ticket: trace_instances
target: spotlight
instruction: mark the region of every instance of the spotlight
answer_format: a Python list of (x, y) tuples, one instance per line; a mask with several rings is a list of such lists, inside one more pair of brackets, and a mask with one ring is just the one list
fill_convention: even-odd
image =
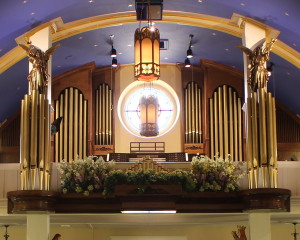
[(114, 57), (112, 60), (112, 65), (110, 66), (115, 67), (117, 67), (118, 66), (117, 61), (116, 57), (115, 59)]
[(114, 49), (112, 45), (111, 53), (111, 57), (114, 58), (118, 55), (117, 54), (115, 47)]
[(187, 58), (185, 60), (185, 66), (186, 68), (190, 68), (191, 66), (190, 60)]
[(193, 57), (193, 53), (191, 48), (190, 47), (187, 51), (187, 58), (192, 58)]
[(187, 51), (187, 58), (192, 58), (193, 57), (193, 53), (191, 48), (192, 44), (192, 38), (195, 36), (191, 34), (189, 36), (190, 40), (189, 43), (189, 47)]

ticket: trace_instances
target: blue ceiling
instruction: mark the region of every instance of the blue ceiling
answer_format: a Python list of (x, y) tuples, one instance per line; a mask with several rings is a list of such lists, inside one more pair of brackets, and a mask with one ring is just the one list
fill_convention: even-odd
[[(16, 46), (15, 38), (35, 27), (60, 16), (65, 23), (102, 14), (129, 11), (135, 11), (135, 0), (112, 0), (108, 1), (102, 0), (48, 0), (10, 0), (0, 2), (0, 57)], [(300, 52), (300, 0), (294, 0), (206, 0), (164, 0), (164, 10), (170, 10), (200, 13), (230, 19), (234, 12), (262, 22), (280, 31), (278, 39)], [(53, 61), (53, 76), (89, 62), (95, 61), (97, 66), (105, 66), (111, 64), (109, 35), (114, 35), (114, 45), (118, 53), (118, 63), (123, 64), (133, 63), (133, 36), (135, 29), (139, 26), (139, 22), (132, 24), (127, 24), (99, 29), (82, 33), (60, 41), (61, 45), (54, 54)], [(169, 50), (161, 50), (161, 63), (176, 63), (184, 61), (190, 34), (194, 35), (192, 44), (194, 55), (192, 63), (198, 65), (201, 59), (207, 59), (221, 63), (243, 70), (243, 59), (242, 52), (234, 46), (241, 44), (241, 39), (225, 33), (214, 30), (184, 25), (165, 23), (162, 21), (155, 23), (160, 31), (161, 39), (169, 39)], [(274, 73), (269, 82), (269, 88), (278, 100), (296, 114), (300, 114), (300, 69), (271, 52), (271, 60), (275, 65), (273, 69)], [(9, 117), (19, 109), (21, 100), (27, 91), (28, 60), (25, 58), (11, 67), (0, 75), (0, 122)]]

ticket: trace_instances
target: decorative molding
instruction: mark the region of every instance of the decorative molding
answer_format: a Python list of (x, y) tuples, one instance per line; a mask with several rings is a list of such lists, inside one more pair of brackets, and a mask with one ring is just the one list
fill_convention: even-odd
[(271, 188), (245, 190), (237, 192), (205, 192), (185, 193), (181, 192), (178, 186), (170, 185), (162, 185), (150, 186), (151, 188), (143, 194), (136, 190), (137, 186), (128, 185), (128, 187), (122, 184), (120, 193), (116, 191), (114, 195), (105, 198), (101, 193), (91, 193), (88, 197), (81, 194), (59, 194), (55, 192), (37, 191), (18, 191), (8, 192), (8, 213), (12, 214), (15, 213), (43, 212), (64, 213), (119, 213), (123, 210), (168, 210), (172, 209), (177, 211), (177, 213), (226, 213), (253, 212), (290, 212), (290, 199), (291, 191), (287, 189), (279, 189)]
[[(24, 37), (29, 37), (43, 28), (55, 26), (55, 31), (52, 32), (53, 43), (87, 31), (119, 25), (130, 24), (136, 23), (136, 14), (133, 10), (127, 12), (113, 13), (100, 15), (82, 19), (67, 23), (64, 23), (61, 18), (56, 18), (23, 34), (16, 39), (16, 43), (24, 42)], [(279, 34), (278, 30), (272, 28), (253, 19), (234, 13), (230, 19), (213, 16), (209, 15), (178, 11), (172, 11), (164, 10), (163, 17), (163, 23), (169, 23), (187, 25), (198, 27), (211, 29), (227, 33), (237, 37), (242, 38), (242, 26), (241, 21), (250, 21), (265, 29), (268, 37), (274, 37)], [(279, 40), (278, 39), (273, 48), (273, 52), (291, 63), (300, 69), (300, 53), (291, 47)], [(0, 58), (0, 73), (2, 73), (9, 68), (25, 57), (26, 53), (21, 47), (17, 46), (8, 52)]]

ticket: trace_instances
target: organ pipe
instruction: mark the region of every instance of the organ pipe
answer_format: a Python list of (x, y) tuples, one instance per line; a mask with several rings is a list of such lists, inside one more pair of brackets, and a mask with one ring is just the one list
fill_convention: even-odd
[(62, 160), (70, 162), (75, 161), (79, 158), (81, 159), (86, 156), (87, 138), (86, 127), (87, 129), (87, 100), (84, 99), (81, 91), (75, 88), (67, 88), (62, 91), (60, 95), (56, 101), (55, 108), (55, 117), (63, 117), (62, 125), (59, 132), (56, 135), (54, 139), (55, 143), (54, 144), (55, 148), (54, 152), (59, 152), (55, 156), (54, 162), (61, 162)]
[(223, 158), (227, 158), (229, 154), (234, 161), (242, 161), (242, 118), (241, 99), (237, 95), (236, 91), (227, 85), (224, 85), (219, 87), (215, 90), (211, 99), (209, 99), (210, 109), (209, 118), (210, 116), (210, 147), (211, 157), (218, 155)]
[(184, 91), (185, 97), (184, 95), (185, 101), (185, 143), (202, 143), (202, 125), (201, 127), (202, 122), (201, 120), (202, 116), (201, 111), (202, 111), (201, 106), (201, 90), (198, 84), (194, 82), (190, 82)]
[(95, 95), (96, 93), (95, 101), (96, 99), (95, 124), (95, 144), (98, 145), (111, 145), (112, 143), (112, 106), (112, 91), (109, 87), (108, 84), (103, 83), (99, 85), (99, 86), (96, 90)]

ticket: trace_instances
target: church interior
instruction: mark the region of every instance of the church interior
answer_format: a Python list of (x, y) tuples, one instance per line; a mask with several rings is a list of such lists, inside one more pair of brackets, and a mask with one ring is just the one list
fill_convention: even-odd
[[(160, 240), (233, 239), (232, 232), (238, 230), (238, 226), (245, 226), (247, 239), (260, 240), (299, 239), (297, 226), (300, 222), (300, 70), (300, 47), (298, 23), (300, 6), (297, 0), (282, 1), (241, 1), (233, 0), (228, 3), (220, 0), (81, 0), (51, 1), (26, 0), (0, 3), (3, 14), (0, 18), (5, 25), (1, 30), (0, 48), (0, 231), (5, 239), (51, 239), (58, 232), (63, 239)], [(157, 192), (116, 197), (100, 198), (77, 193), (63, 194), (60, 163), (72, 164), (91, 156), (101, 156), (106, 163), (113, 162), (115, 168), (124, 171), (128, 169), (144, 169), (174, 171), (178, 170), (191, 171), (193, 159), (202, 155), (212, 158), (230, 158), (235, 166), (239, 165), (244, 173), (239, 182), (241, 192), (213, 195), (213, 191), (182, 195)], [(128, 214), (123, 210), (135, 210)]]

